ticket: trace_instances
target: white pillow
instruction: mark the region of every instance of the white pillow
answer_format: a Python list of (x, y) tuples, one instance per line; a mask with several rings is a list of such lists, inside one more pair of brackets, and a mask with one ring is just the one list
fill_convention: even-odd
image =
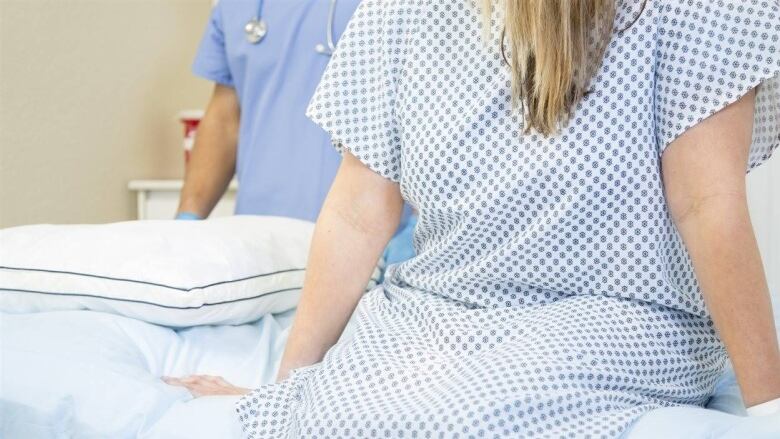
[[(0, 310), (11, 313), (85, 309), (111, 312), (153, 323), (179, 327), (208, 324), (239, 324), (255, 320), (266, 314), (286, 311), (296, 306), (300, 295), (314, 223), (281, 217), (236, 216), (202, 221), (136, 221), (102, 225), (46, 225), (26, 226), (0, 230)], [(376, 268), (368, 289), (374, 286), (381, 272)]]

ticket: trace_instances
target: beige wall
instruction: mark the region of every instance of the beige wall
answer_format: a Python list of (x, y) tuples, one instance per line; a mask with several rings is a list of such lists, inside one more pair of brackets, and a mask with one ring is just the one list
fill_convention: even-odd
[(116, 221), (135, 218), (134, 199), (127, 187), (128, 180), (144, 178), (176, 178), (182, 175), (180, 127), (175, 117), (179, 110), (204, 107), (212, 85), (191, 75), (189, 68), (208, 17), (211, 0), (0, 0), (0, 227), (37, 223), (83, 223)]

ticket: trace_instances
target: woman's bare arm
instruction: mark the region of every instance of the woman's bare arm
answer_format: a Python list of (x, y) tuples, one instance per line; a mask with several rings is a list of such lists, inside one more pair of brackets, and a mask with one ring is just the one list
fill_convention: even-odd
[(751, 140), (755, 92), (750, 92), (738, 101), (691, 128), (669, 145), (662, 157), (663, 182), (671, 214), (691, 257), (696, 275), (717, 330), (731, 357), (746, 406), (751, 406), (780, 397), (780, 355), (767, 283), (748, 211), (746, 192), (745, 173)]
[[(346, 150), (343, 160), (317, 220), (311, 246), (302, 295), (281, 363), (277, 381), (286, 378), (290, 370), (319, 362), (330, 347), (336, 343), (361, 297), (380, 256), (399, 224), (403, 206), (399, 186), (372, 171)], [(195, 397), (213, 395), (239, 395), (249, 393), (250, 389), (235, 386), (218, 376), (194, 375), (184, 378), (162, 377), (166, 383), (187, 388)]]
[(364, 291), (378, 260), (400, 222), (403, 204), (398, 185), (375, 173), (346, 151), (343, 160), (318, 218), (312, 242), (302, 295), (281, 363), (277, 379), (285, 379), (291, 369), (313, 364), (321, 360), (327, 350), (336, 343)]

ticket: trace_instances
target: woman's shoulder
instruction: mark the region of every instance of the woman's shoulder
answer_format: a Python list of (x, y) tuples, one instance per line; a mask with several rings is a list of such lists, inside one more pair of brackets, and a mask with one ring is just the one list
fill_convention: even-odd
[[(413, 11), (418, 8), (423, 8), (426, 6), (436, 3), (432, 0), (362, 0), (358, 8), (358, 12), (362, 9), (366, 11), (378, 11), (403, 13)], [(447, 3), (447, 1), (441, 1), (437, 3)], [(472, 0), (464, 0), (467, 1), (474, 1)]]
[[(776, 24), (780, 18), (780, 0), (646, 0), (649, 7), (653, 9), (663, 24), (672, 25), (694, 22), (706, 22), (717, 28), (723, 24), (731, 25), (740, 24), (747, 26), (752, 26), (766, 24)], [(629, 3), (635, 0), (623, 0)]]
[(427, 22), (431, 9), (436, 2), (431, 0), (362, 0), (355, 12), (349, 26), (351, 33), (369, 45), (372, 41), (379, 44), (386, 50), (397, 53), (404, 52), (414, 32)]
[(401, 26), (406, 21), (411, 21), (411, 19), (419, 19), (427, 15), (425, 11), (435, 2), (428, 0), (362, 0), (353, 15), (353, 21), (367, 21), (388, 23), (392, 23), (395, 27)]

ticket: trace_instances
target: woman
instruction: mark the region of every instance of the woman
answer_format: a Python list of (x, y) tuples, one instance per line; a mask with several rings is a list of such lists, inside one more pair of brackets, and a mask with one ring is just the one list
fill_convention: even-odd
[[(745, 200), (745, 172), (766, 160), (780, 139), (780, 5), (772, 0), (735, 2), (683, 0), (613, 1), (510, 1), (498, 7), (467, 1), (363, 0), (351, 22), (307, 112), (343, 150), (344, 160), (318, 220), (303, 296), (279, 371), (279, 382), (249, 392), (214, 378), (193, 377), (180, 382), (197, 394), (247, 393), (236, 406), (247, 437), (617, 437), (645, 412), (664, 406), (704, 404), (730, 355), (747, 406), (770, 407), (780, 395), (780, 356), (766, 283)], [(420, 211), (414, 238), (418, 256), (389, 268), (384, 285), (361, 298), (360, 290), (398, 221), (403, 199)], [(335, 343), (358, 301), (358, 320), (353, 338)]]

